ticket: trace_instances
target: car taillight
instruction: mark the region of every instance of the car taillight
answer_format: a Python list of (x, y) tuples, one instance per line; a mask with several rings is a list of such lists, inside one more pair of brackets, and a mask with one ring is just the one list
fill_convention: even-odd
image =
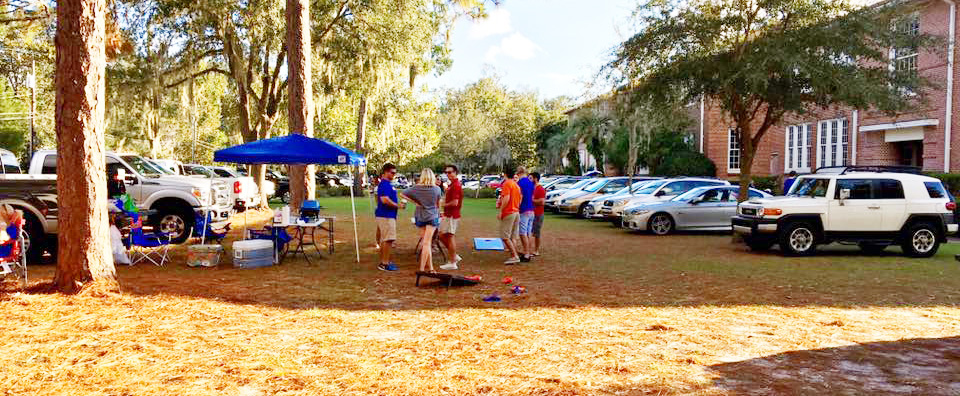
[(956, 209), (956, 203), (952, 201), (945, 203), (946, 210), (953, 211)]
[(233, 185), (233, 189), (235, 194), (238, 194), (242, 192), (242, 189), (241, 184), (239, 181), (235, 181)]

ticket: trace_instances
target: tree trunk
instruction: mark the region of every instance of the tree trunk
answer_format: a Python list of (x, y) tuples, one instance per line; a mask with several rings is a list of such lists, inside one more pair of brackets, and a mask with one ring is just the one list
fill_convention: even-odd
[(106, 9), (104, 0), (63, 0), (57, 5), (56, 62), (55, 84), (56, 88), (56, 130), (58, 146), (58, 164), (57, 181), (59, 214), (58, 257), (54, 280), (57, 289), (65, 293), (76, 293), (87, 284), (96, 282), (111, 290), (119, 290), (110, 245), (104, 148), (105, 72), (105, 23)]
[[(290, 134), (301, 134), (313, 137), (313, 109), (311, 77), (311, 48), (309, 0), (287, 0), (286, 5), (288, 69), (288, 125)], [(290, 167), (290, 179), (291, 207), (295, 209), (299, 208), (303, 201), (315, 198), (315, 183), (313, 166), (294, 165)]]
[(755, 157), (755, 152), (756, 148), (753, 144), (751, 136), (747, 129), (742, 129), (739, 133), (741, 151), (740, 152), (740, 177), (738, 202), (742, 202), (748, 200), (749, 196), (749, 188), (752, 181), (752, 168)]
[[(365, 118), (367, 111), (368, 99), (366, 95), (362, 95), (359, 102), (358, 111), (358, 115), (355, 150), (358, 154), (364, 154), (365, 144)], [(363, 178), (365, 174), (365, 168), (359, 166), (354, 168), (354, 184), (353, 188), (356, 195), (360, 195), (362, 191), (361, 187)]]
[(628, 178), (628, 192), (633, 195), (633, 178), (636, 170), (637, 154), (637, 135), (636, 126), (628, 126), (628, 162), (626, 171)]

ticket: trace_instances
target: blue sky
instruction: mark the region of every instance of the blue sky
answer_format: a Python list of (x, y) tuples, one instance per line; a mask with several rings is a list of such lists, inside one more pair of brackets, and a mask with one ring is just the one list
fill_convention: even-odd
[(499, 7), (491, 8), (487, 19), (476, 21), (462, 20), (457, 24), (451, 37), (453, 63), (452, 68), (439, 77), (433, 76), (427, 80), (428, 88), (438, 91), (447, 88), (459, 88), (484, 76), (498, 76), (509, 89), (537, 91), (542, 99), (563, 95), (579, 99), (601, 93), (605, 89), (596, 87), (588, 89), (600, 67), (609, 59), (610, 50), (632, 33), (630, 15), (637, 4), (636, 0), (504, 0)]

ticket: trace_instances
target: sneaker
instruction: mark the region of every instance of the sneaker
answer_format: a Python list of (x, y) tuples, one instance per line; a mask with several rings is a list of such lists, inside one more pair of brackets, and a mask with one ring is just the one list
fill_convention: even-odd
[(457, 254), (452, 262), (453, 264), (457, 264), (462, 261), (462, 257), (458, 254)]
[(459, 268), (458, 267), (457, 263), (448, 263), (441, 265), (438, 267), (442, 270), (456, 270)]
[(391, 262), (392, 263), (385, 264), (380, 263), (377, 268), (383, 271), (394, 271), (398, 270), (396, 264)]
[(528, 255), (521, 255), (519, 259), (520, 262), (529, 262), (531, 261), (531, 257)]
[(512, 257), (503, 262), (506, 265), (510, 265), (515, 264), (520, 262), (520, 259), (516, 257)]

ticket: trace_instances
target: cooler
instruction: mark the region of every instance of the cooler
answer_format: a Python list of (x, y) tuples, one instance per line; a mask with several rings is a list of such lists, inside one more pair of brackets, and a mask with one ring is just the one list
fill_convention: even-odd
[(260, 240), (255, 239), (251, 240), (237, 241), (233, 243), (233, 266), (240, 268), (255, 268), (269, 266), (273, 265), (274, 259), (274, 246), (272, 240)]

